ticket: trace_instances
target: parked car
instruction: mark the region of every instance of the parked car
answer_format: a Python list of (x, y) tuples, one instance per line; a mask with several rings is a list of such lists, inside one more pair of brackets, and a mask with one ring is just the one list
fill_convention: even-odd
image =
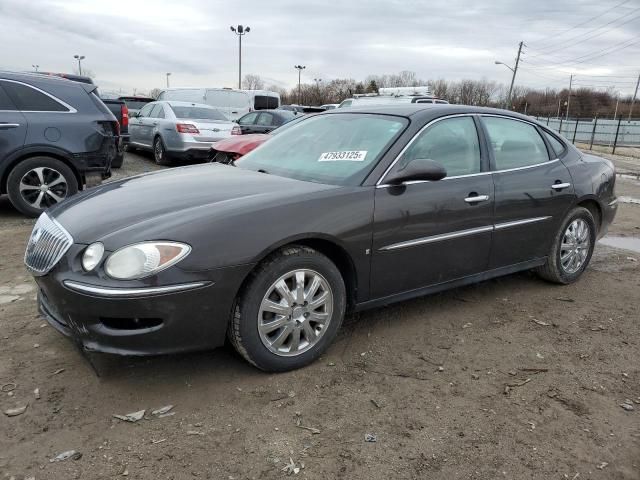
[[(111, 168), (121, 168), (124, 160), (124, 153), (127, 148), (129, 140), (128, 126), (129, 118), (129, 113), (128, 108), (124, 101), (117, 98), (110, 98), (107, 96), (101, 96), (96, 86), (93, 91), (114, 115), (119, 124), (119, 134), (118, 151), (116, 157), (112, 160)], [(64, 73), (42, 72), (37, 72), (37, 74), (58, 77), (84, 84), (95, 85), (91, 77)]]
[(581, 152), (541, 124), (511, 111), (463, 106), (397, 105), (325, 112), (298, 122), (245, 156), (237, 167), (214, 163), (148, 174), (113, 182), (53, 208), (41, 216), (28, 243), (25, 260), (38, 285), (40, 311), (51, 325), (90, 351), (141, 355), (209, 348), (224, 344), (226, 336), (248, 362), (266, 371), (282, 371), (302, 367), (320, 356), (337, 334), (346, 311), (358, 311), (531, 268), (544, 279), (564, 285), (577, 281), (588, 265), (597, 239), (605, 233), (616, 213), (615, 172), (611, 161)]
[(25, 215), (35, 216), (87, 186), (96, 185), (111, 175), (111, 165), (117, 153), (119, 128), (118, 123), (112, 114), (95, 94), (95, 86), (73, 82), (56, 77), (32, 74), (0, 72), (0, 193), (7, 194), (14, 207)]
[(130, 148), (138, 148), (152, 151), (156, 163), (166, 165), (173, 159), (190, 159), (195, 160), (208, 158), (213, 143), (230, 136), (234, 124), (216, 109), (203, 104), (173, 101), (157, 101), (145, 105), (130, 121), (130, 131), (131, 135)]
[(312, 106), (294, 105), (284, 105), (279, 108), (282, 110), (287, 110), (302, 114), (313, 113), (319, 113), (324, 111), (325, 109), (321, 107)]
[(211, 161), (226, 164), (233, 164), (243, 156), (256, 148), (270, 138), (281, 133), (302, 120), (309, 118), (311, 116), (297, 115), (294, 119), (273, 130), (268, 134), (258, 134), (232, 135), (230, 138), (219, 141), (213, 144), (210, 156)]
[(340, 104), (324, 104), (319, 107), (325, 110), (329, 110), (333, 109), (338, 108)]
[(155, 101), (153, 98), (138, 96), (122, 96), (117, 99), (124, 101), (128, 109), (129, 116), (131, 116), (139, 111), (142, 107), (148, 103)]
[(232, 135), (241, 135), (259, 133), (268, 133), (297, 117), (296, 113), (290, 111), (277, 109), (275, 110), (265, 110), (249, 113), (237, 120), (238, 125), (234, 127), (231, 132)]
[(337, 108), (342, 108), (354, 106), (364, 106), (368, 107), (377, 105), (396, 104), (421, 103), (434, 104), (447, 104), (450, 102), (431, 96), (424, 96), (420, 95), (416, 96), (367, 95), (366, 95), (345, 99)]
[(171, 101), (181, 101), (192, 102), (209, 105), (219, 110), (230, 120), (235, 120), (248, 113), (255, 110), (272, 109), (277, 109), (280, 105), (280, 98), (278, 93), (265, 90), (245, 90), (225, 88), (172, 88), (162, 91), (157, 100)]

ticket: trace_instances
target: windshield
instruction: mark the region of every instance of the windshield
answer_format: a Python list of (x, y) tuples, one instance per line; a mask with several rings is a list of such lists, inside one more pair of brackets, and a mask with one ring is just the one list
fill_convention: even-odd
[(176, 117), (180, 119), (200, 119), (217, 120), (226, 121), (227, 119), (224, 115), (217, 110), (212, 108), (185, 106), (178, 106), (172, 105), (171, 107)]
[(249, 169), (301, 180), (336, 185), (359, 185), (377, 162), (380, 156), (397, 137), (406, 125), (408, 121), (400, 117), (365, 114), (342, 114), (340, 115), (319, 115), (289, 126), (259, 148), (244, 156), (238, 166), (244, 169)]

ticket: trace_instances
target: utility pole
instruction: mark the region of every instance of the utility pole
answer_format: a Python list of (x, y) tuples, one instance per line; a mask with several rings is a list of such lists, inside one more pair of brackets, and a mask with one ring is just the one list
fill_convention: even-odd
[(636, 100), (639, 86), (640, 86), (640, 76), (639, 74), (635, 89), (630, 108), (628, 119), (629, 121), (631, 120), (634, 104)]
[(561, 97), (560, 95), (558, 102), (558, 107), (557, 114), (556, 118), (559, 118), (560, 114), (561, 104)]
[(515, 66), (513, 69), (513, 72), (510, 86), (508, 96), (508, 109), (511, 110), (511, 101), (513, 88), (516, 75), (519, 64), (519, 62), (523, 45), (523, 41), (520, 41), (518, 51), (516, 59)]
[(570, 75), (569, 93), (568, 95), (566, 112), (565, 117), (565, 121), (568, 121), (569, 112), (571, 95), (572, 93), (572, 83), (573, 75), (574, 74)]
[(239, 60), (238, 83), (238, 89), (242, 88), (242, 72), (241, 68), (242, 56), (242, 36), (250, 32), (250, 26), (237, 25), (237, 27), (231, 26), (230, 29), (233, 32), (238, 36), (239, 42)]
[(306, 68), (306, 66), (300, 65), (295, 65), (294, 68), (298, 70), (299, 77), (298, 86), (298, 104), (300, 105), (302, 104), (301, 99), (301, 71)]

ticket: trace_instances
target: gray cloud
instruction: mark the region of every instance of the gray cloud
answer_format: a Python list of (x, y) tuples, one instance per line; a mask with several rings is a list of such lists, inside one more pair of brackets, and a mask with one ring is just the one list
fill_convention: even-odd
[[(172, 72), (172, 85), (206, 85), (235, 86), (237, 79), (237, 38), (228, 30), (231, 24), (243, 23), (251, 26), (251, 31), (243, 40), (243, 72), (259, 74), (274, 84), (292, 86), (298, 79), (293, 64), (306, 64), (303, 81), (344, 77), (363, 79), (366, 75), (412, 70), (421, 78), (486, 78), (507, 83), (511, 72), (493, 62), (497, 59), (512, 64), (520, 39), (526, 43), (518, 85), (559, 87), (567, 85), (569, 73), (578, 73), (577, 82), (604, 87), (611, 85), (627, 94), (632, 90), (633, 76), (638, 74), (640, 55), (640, 36), (640, 2), (631, 0), (603, 14), (622, 0), (600, 1), (540, 0), (536, 2), (505, 0), (472, 3), (456, 0), (406, 1), (354, 0), (339, 2), (282, 0), (276, 3), (251, 0), (241, 2), (190, 0), (179, 2), (164, 0), (113, 0), (106, 2), (83, 0), (0, 0), (0, 42), (13, 47), (2, 50), (2, 68), (27, 71), (34, 62), (44, 70), (72, 71), (74, 53), (86, 55), (85, 66), (96, 74), (98, 83), (114, 89), (141, 90), (163, 86), (166, 72)], [(614, 46), (630, 46), (583, 63), (566, 63)], [(571, 27), (599, 15), (589, 23), (565, 33)], [(598, 37), (580, 43), (590, 30)]]

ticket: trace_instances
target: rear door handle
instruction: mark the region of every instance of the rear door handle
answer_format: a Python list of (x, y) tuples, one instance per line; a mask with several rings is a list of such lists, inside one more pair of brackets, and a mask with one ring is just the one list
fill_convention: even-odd
[(13, 123), (0, 123), (0, 130), (5, 130), (19, 127), (20, 125), (21, 124)]
[(473, 196), (465, 197), (464, 201), (469, 204), (483, 202), (489, 200), (489, 195), (477, 195)]
[(569, 183), (556, 183), (551, 186), (552, 189), (557, 190), (562, 190), (562, 189), (570, 187), (572, 185)]

